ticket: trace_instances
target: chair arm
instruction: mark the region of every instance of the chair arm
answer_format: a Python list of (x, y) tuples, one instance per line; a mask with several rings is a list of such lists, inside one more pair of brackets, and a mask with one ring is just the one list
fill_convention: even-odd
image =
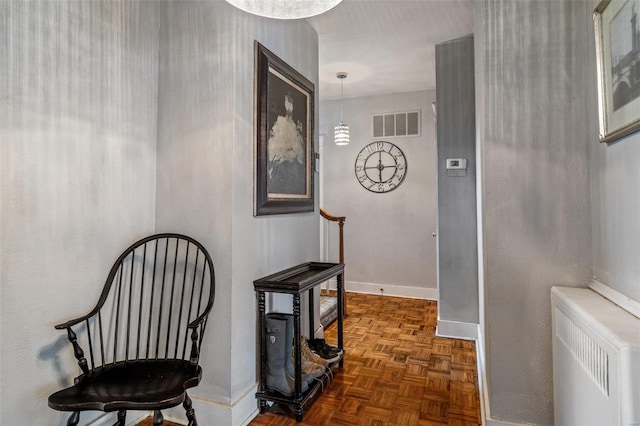
[(201, 316), (197, 318), (190, 323), (189, 323), (187, 327), (190, 329), (195, 329), (199, 326), (203, 324), (206, 318), (206, 316)]
[(188, 324), (188, 328), (193, 329), (201, 325), (204, 327), (205, 324), (209, 313), (211, 309), (213, 304), (213, 300), (210, 300), (207, 306), (205, 307), (203, 312), (196, 318), (190, 323)]
[(92, 316), (92, 313), (91, 313), (78, 318), (73, 319), (63, 323), (56, 325), (55, 324), (55, 329), (67, 329), (82, 322), (86, 320)]
[(89, 373), (88, 363), (84, 356), (84, 352), (80, 346), (77, 341), (77, 337), (76, 333), (72, 330), (72, 326), (82, 321), (83, 319), (82, 317), (81, 319), (68, 321), (69, 322), (55, 326), (56, 329), (66, 329), (69, 342), (73, 345), (74, 355), (78, 362), (78, 364), (82, 371), (85, 375)]
[[(188, 325), (188, 328), (192, 330), (191, 333), (191, 338), (192, 342), (189, 361), (192, 366), (197, 366), (199, 362), (200, 350), (200, 342), (206, 323), (209, 308), (207, 308), (204, 313), (197, 318)], [(198, 327), (200, 327), (200, 335), (198, 332)]]

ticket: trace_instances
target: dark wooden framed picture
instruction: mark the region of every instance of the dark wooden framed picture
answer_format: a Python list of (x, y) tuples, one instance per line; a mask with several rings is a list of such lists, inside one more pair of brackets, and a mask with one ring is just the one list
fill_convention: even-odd
[(315, 88), (314, 84), (256, 41), (255, 46), (255, 88), (256, 148), (255, 201), (254, 216), (307, 212), (314, 211), (313, 137), (314, 131), (314, 102)]
[(599, 137), (601, 142), (613, 142), (640, 129), (640, 15), (640, 0), (602, 0), (593, 13), (595, 28), (597, 64), (599, 116)]

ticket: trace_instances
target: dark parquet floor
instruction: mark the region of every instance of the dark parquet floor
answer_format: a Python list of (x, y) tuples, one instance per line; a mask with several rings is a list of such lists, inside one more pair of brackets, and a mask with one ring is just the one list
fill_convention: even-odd
[[(481, 424), (475, 346), (475, 342), (436, 337), (437, 303), (432, 301), (347, 293), (349, 314), (344, 323), (345, 358), (344, 369), (337, 372), (332, 383), (307, 410), (302, 423), (298, 423), (291, 417), (269, 413), (260, 415), (250, 423), (251, 426), (338, 425), (366, 426), (383, 425), (434, 425), (475, 426)], [(336, 344), (336, 322), (324, 331), (327, 342)]]

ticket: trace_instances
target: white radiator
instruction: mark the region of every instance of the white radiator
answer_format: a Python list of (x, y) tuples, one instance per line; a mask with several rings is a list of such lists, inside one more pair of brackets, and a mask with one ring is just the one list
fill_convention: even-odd
[(553, 287), (551, 291), (553, 335), (553, 365), (554, 417), (556, 426), (640, 426), (640, 319), (634, 316), (590, 289)]

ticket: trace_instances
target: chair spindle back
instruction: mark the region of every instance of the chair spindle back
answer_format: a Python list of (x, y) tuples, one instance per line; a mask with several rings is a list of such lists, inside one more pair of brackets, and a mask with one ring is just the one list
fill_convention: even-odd
[[(144, 359), (179, 359), (190, 360), (193, 365), (197, 364), (208, 313), (213, 303), (215, 284), (213, 263), (209, 254), (201, 244), (192, 238), (178, 234), (158, 234), (143, 239), (133, 244), (121, 254), (112, 267), (96, 307), (86, 316), (57, 327), (67, 329), (81, 367), (85, 373), (97, 367), (119, 362), (138, 361)], [(75, 333), (70, 327), (78, 323)]]

